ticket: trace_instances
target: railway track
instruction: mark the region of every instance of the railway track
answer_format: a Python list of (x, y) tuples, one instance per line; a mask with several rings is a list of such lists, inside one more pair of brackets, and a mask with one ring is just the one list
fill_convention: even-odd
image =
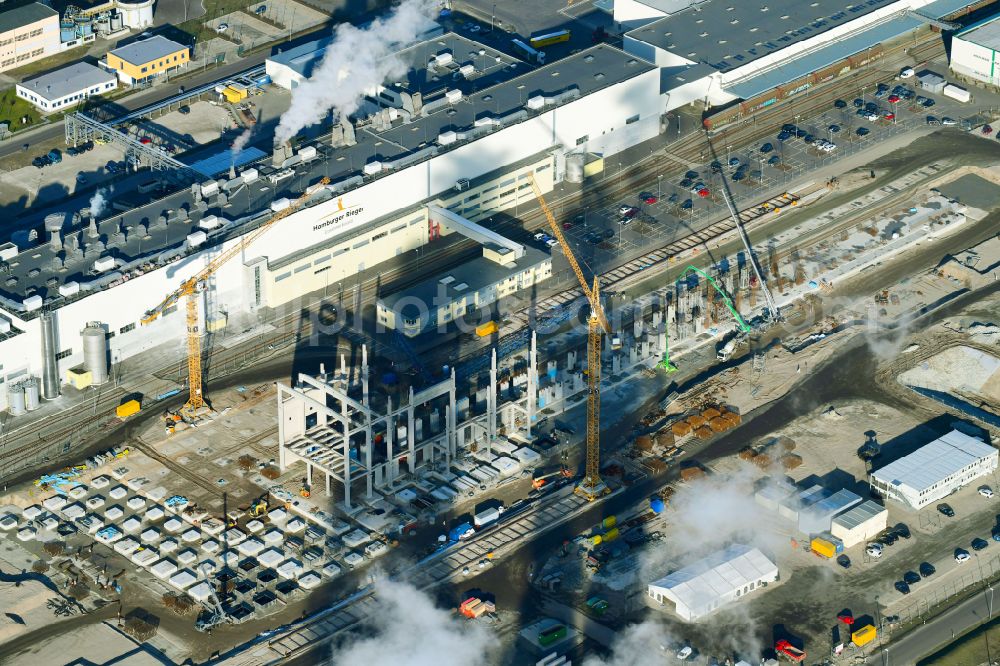
[[(651, 174), (675, 175), (687, 170), (678, 164), (676, 157), (691, 162), (700, 161), (712, 151), (713, 146), (744, 145), (772, 133), (788, 120), (790, 112), (788, 104), (778, 103), (756, 114), (752, 121), (729, 125), (713, 133), (694, 131), (665, 146), (671, 156), (655, 153), (616, 178), (607, 176), (593, 187), (551, 200), (550, 206), (565, 209), (579, 209), (622, 198), (629, 198), (637, 191), (656, 182)], [(90, 404), (82, 404), (59, 416), (59, 420), (69, 424), (63, 427), (50, 427), (49, 419), (37, 421), (5, 435), (5, 439), (29, 439), (29, 443), (4, 453), (5, 457), (24, 457), (41, 441), (63, 441), (80, 433), (78, 424), (92, 410), (94, 420), (109, 414), (126, 393), (119, 389), (100, 398), (96, 409)], [(733, 229), (733, 222), (724, 220), (660, 248), (625, 258), (620, 265), (606, 270), (609, 283), (630, 273), (659, 263), (671, 256), (717, 238)], [(873, 88), (875, 84), (893, 78), (889, 72), (867, 68), (857, 74), (833, 81), (796, 102), (794, 109), (796, 116), (811, 116), (829, 108), (834, 100), (855, 89)], [(301, 317), (301, 312), (292, 312), (268, 322), (280, 329), (293, 328), (266, 342), (232, 350), (220, 350), (211, 354), (211, 364), (225, 365), (237, 358), (260, 354), (271, 347), (287, 344), (299, 336), (311, 333), (311, 321), (295, 331), (294, 325)], [(373, 304), (381, 291), (400, 290), (424, 280), (426, 275), (401, 266), (360, 281), (362, 307)], [(420, 263), (438, 269), (474, 251), (475, 245), (472, 241), (458, 241), (441, 248), (434, 248), (423, 252)], [(498, 232), (516, 235), (543, 227), (547, 224), (540, 209), (536, 205), (518, 218), (505, 219), (494, 226)], [(942, 51), (939, 38), (911, 46), (887, 51), (883, 61), (906, 52), (920, 62)], [(552, 306), (573, 301), (580, 296), (579, 289), (571, 288), (552, 295), (541, 303)], [(160, 376), (180, 376), (187, 365), (180, 361), (164, 365), (152, 374)], [(477, 349), (462, 358), (466, 359), (477, 354)]]

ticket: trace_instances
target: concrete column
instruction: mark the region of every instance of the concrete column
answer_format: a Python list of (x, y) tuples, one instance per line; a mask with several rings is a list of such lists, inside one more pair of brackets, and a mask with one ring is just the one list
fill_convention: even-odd
[(448, 451), (449, 455), (448, 464), (450, 465), (451, 458), (457, 454), (456, 429), (457, 408), (456, 403), (456, 378), (455, 369), (452, 368), (450, 380), (449, 393), (449, 401), (446, 412), (446, 424), (448, 440)]
[(344, 491), (345, 497), (344, 502), (347, 509), (351, 509), (351, 477), (350, 473), (351, 469), (350, 458), (350, 439), (347, 434), (349, 421), (348, 406), (346, 401), (341, 400), (341, 413), (343, 418), (345, 434), (341, 437), (343, 442), (342, 451), (344, 458)]
[(532, 331), (531, 342), (529, 353), (527, 382), (526, 393), (527, 397), (526, 420), (526, 436), (530, 439), (532, 435), (532, 427), (538, 400), (537, 391), (537, 336), (536, 332)]
[(387, 464), (388, 470), (386, 476), (386, 482), (389, 487), (392, 487), (394, 480), (393, 463), (392, 465), (393, 453), (393, 443), (395, 435), (396, 421), (393, 412), (393, 408), (391, 396), (387, 396), (387, 403), (386, 412), (387, 416), (385, 420), (386, 426), (386, 446)]
[(407, 432), (408, 454), (407, 458), (408, 468), (411, 474), (415, 472), (415, 435), (414, 412), (414, 391), (411, 386), (409, 393), (409, 402), (407, 408)]
[(283, 385), (278, 382), (276, 395), (277, 403), (279, 446), (278, 457), (280, 473), (284, 473), (286, 468), (285, 429), (284, 427), (285, 423), (283, 398), (285, 389)]

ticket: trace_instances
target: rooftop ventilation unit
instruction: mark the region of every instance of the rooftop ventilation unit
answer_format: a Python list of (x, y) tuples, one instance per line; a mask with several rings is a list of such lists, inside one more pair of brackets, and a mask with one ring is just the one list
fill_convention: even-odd
[(459, 73), (466, 78), (470, 78), (476, 72), (474, 65), (470, 64), (466, 64), (459, 69)]
[(374, 175), (380, 173), (382, 170), (382, 163), (377, 160), (365, 164), (362, 172), (366, 175)]
[(433, 60), (435, 64), (439, 67), (443, 67), (453, 62), (453, 57), (452, 53), (448, 52), (443, 52), (435, 56)]
[(437, 143), (443, 146), (452, 144), (457, 140), (457, 136), (456, 132), (448, 130), (438, 135)]
[(449, 103), (456, 104), (462, 100), (463, 95), (461, 91), (457, 89), (454, 89), (446, 91), (445, 96)]

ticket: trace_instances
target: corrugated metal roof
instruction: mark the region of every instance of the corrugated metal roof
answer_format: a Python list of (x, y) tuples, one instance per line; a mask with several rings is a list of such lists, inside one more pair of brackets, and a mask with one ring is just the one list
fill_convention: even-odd
[(939, 19), (956, 13), (974, 4), (969, 0), (935, 0), (917, 9), (919, 13)]
[(777, 566), (758, 549), (744, 544), (733, 544), (727, 548), (670, 574), (651, 585), (668, 591), (675, 599), (689, 608), (695, 615), (709, 611), (716, 603), (752, 582), (777, 574)]
[(13, 8), (0, 10), (0, 33), (23, 27), (52, 16), (58, 17), (58, 12), (51, 8), (37, 2)]
[(909, 454), (874, 472), (871, 476), (886, 484), (907, 487), (918, 493), (928, 488), (979, 460), (997, 453), (996, 449), (979, 439), (954, 430)]
[(805, 509), (804, 512), (814, 516), (824, 516), (838, 513), (862, 501), (861, 497), (852, 491), (845, 489), (841, 489), (830, 496), (815, 503)]
[(872, 500), (868, 500), (833, 519), (833, 523), (843, 527), (846, 529), (851, 530), (883, 513), (887, 511), (883, 506)]
[(885, 22), (837, 42), (798, 57), (782, 66), (770, 69), (760, 74), (724, 87), (727, 92), (743, 99), (749, 99), (787, 83), (798, 80), (810, 74), (881, 43), (898, 37), (922, 25), (921, 21), (912, 17), (900, 17)]
[(995, 50), (1000, 49), (1000, 16), (994, 16), (987, 20), (975, 24), (957, 34), (956, 36), (966, 41), (988, 48)]

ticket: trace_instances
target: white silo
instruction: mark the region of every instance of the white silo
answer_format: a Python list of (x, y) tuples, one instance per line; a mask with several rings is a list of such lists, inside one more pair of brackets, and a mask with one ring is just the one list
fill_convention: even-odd
[(106, 332), (99, 322), (90, 322), (81, 334), (83, 350), (85, 371), (90, 371), (93, 385), (100, 385), (108, 382), (108, 349)]

